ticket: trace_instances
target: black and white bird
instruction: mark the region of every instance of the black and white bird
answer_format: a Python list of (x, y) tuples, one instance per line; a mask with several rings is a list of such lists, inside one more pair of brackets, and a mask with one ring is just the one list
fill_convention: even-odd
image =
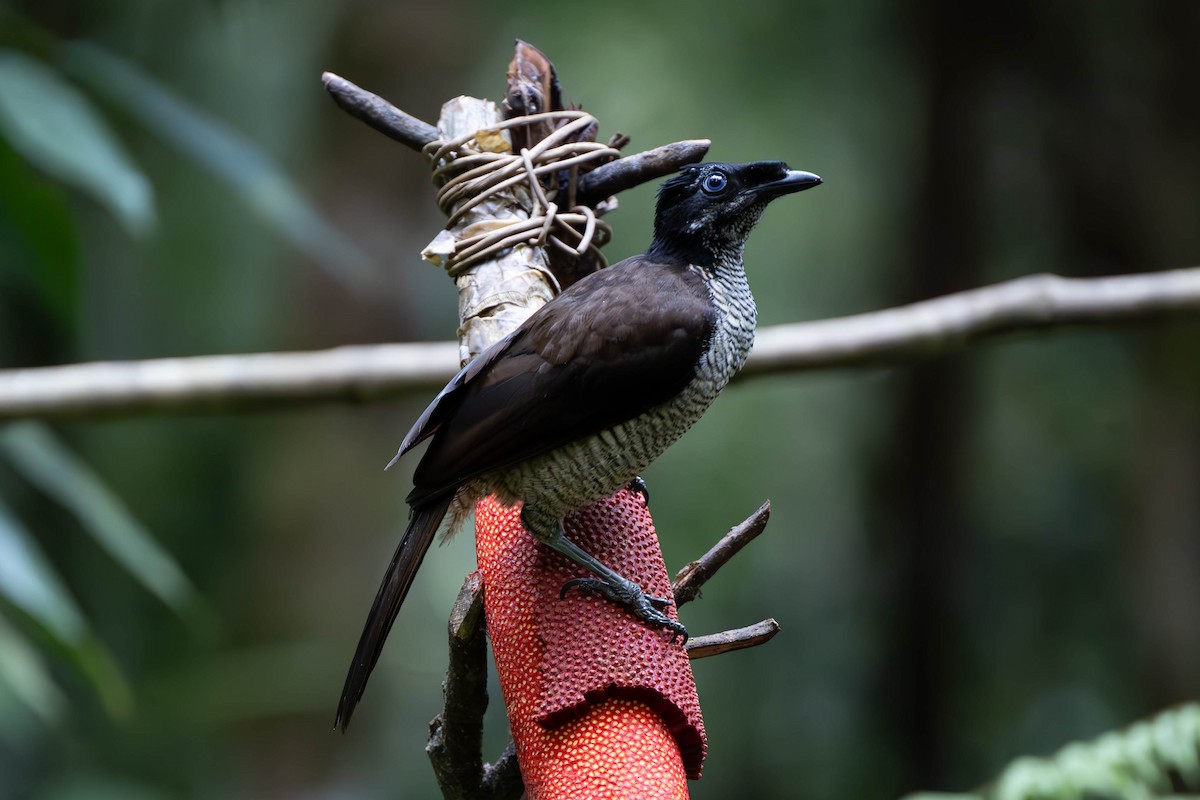
[(466, 365), (435, 398), (405, 437), (393, 462), (425, 439), (432, 440), (415, 470), (411, 520), (376, 595), (349, 670), (337, 712), (336, 726), (345, 729), (424, 556), (445, 516), (451, 515), (452, 531), (480, 498), (493, 493), (505, 504), (523, 503), (522, 522), (533, 536), (594, 575), (569, 582), (626, 606), (641, 620), (682, 635), (684, 629), (662, 612), (669, 600), (647, 596), (641, 588), (596, 560), (564, 536), (563, 517), (626, 486), (697, 421), (744, 362), (755, 338), (756, 308), (743, 267), (744, 243), (768, 204), (777, 197), (821, 184), (819, 176), (772, 161), (740, 164), (708, 163), (691, 166), (664, 182), (659, 191), (652, 244), (647, 251), (579, 280), (536, 312), (516, 330)]

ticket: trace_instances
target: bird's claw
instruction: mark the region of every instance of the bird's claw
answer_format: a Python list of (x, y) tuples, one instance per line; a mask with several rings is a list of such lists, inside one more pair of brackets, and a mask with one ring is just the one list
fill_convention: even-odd
[(589, 577), (578, 577), (565, 582), (560, 591), (560, 599), (564, 598), (571, 588), (577, 588), (583, 591), (595, 593), (614, 603), (628, 608), (635, 618), (648, 625), (670, 631), (672, 643), (678, 636), (685, 644), (688, 638), (686, 627), (667, 616), (663, 611), (674, 603), (671, 599), (646, 594), (643, 590), (631, 581), (615, 584), (599, 578)]
[(649, 494), (648, 487), (643, 478), (639, 476), (635, 476), (627, 485), (628, 491), (641, 495), (644, 504), (648, 507), (649, 503)]

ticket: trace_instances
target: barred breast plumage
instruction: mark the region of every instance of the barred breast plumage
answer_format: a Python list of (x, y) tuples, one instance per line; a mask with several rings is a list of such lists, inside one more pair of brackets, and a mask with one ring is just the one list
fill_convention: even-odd
[(538, 499), (538, 516), (557, 519), (574, 510), (606, 497), (630, 482), (699, 420), (727, 383), (743, 365), (753, 345), (756, 317), (756, 307), (742, 266), (740, 251), (707, 268), (691, 265), (687, 268), (702, 277), (708, 298), (720, 312), (695, 365), (694, 374), (678, 394), (637, 416), (518, 464), (498, 474), (483, 478), (468, 489), (472, 498), (494, 493), (510, 504), (533, 496)]

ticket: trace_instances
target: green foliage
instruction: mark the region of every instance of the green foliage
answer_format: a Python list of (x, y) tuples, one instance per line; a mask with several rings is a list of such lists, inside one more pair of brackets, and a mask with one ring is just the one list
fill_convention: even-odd
[(193, 588), (180, 567), (130, 514), (123, 504), (84, 463), (79, 460), (44, 427), (34, 424), (15, 424), (0, 429), (0, 453), (28, 480), (73, 513), (83, 527), (103, 549), (151, 592), (179, 613), (198, 601)]
[(1048, 758), (1022, 758), (1012, 763), (991, 786), (977, 793), (963, 794), (920, 793), (908, 796), (905, 800), (1158, 800), (1200, 794), (1200, 705), (1192, 704), (1167, 711), (1122, 731), (1109, 733), (1090, 742), (1068, 745)]
[(373, 265), (363, 252), (321, 216), (287, 175), (283, 173), (268, 155), (231, 129), (196, 109), (129, 62), (94, 45), (84, 43), (64, 46), (64, 63), (68, 71), (106, 97), (184, 155), (199, 164), (235, 192), (261, 219), (297, 248), (307, 253), (336, 279), (357, 292), (367, 292), (374, 283)]
[[(106, 648), (96, 637), (72, 597), (31, 536), (4, 507), (0, 504), (0, 599), (24, 615), (32, 624), (32, 632), (48, 643), (48, 651), (60, 655), (96, 692), (111, 714), (124, 715), (130, 711), (131, 691)], [(44, 675), (35, 675), (35, 665), (39, 663), (14, 629), (6, 627), (3, 634), (6, 644), (14, 648), (5, 657), (5, 666), (0, 675), (13, 695), (28, 703), (45, 721), (53, 720), (60, 708), (59, 699)]]
[[(374, 281), (370, 260), (315, 209), (299, 188), (260, 147), (120, 57), (84, 41), (67, 43), (11, 9), (3, 8), (0, 53), (0, 357), (22, 359), (22, 351), (38, 352), (34, 330), (51, 320), (66, 339), (78, 333), (87, 307), (87, 278), (79, 273), (80, 260), (95, 262), (98, 250), (82, 253), (76, 243), (94, 223), (89, 207), (73, 202), (73, 193), (90, 197), (129, 234), (128, 247), (144, 250), (162, 239), (153, 187), (163, 170), (142, 165), (125, 142), (155, 136), (200, 167), (272, 229), (348, 289), (362, 294)], [(191, 641), (212, 643), (221, 626), (178, 562), (132, 513), (104, 479), (47, 428), (32, 423), (0, 426), (0, 461), (18, 481), (0, 481), (0, 494), (20, 499), (18, 512), (0, 500), (0, 758), (38, 746), (41, 730), (127, 724), (135, 715), (145, 720), (149, 710), (139, 707), (130, 680), (130, 620), (122, 616), (114, 629), (110, 608), (120, 584), (92, 579), (107, 568), (93, 557), (75, 557), (91, 548), (177, 615)], [(47, 782), (39, 798), (161, 796), (159, 791), (102, 772), (74, 779), (64, 772), (62, 779)], [(311, 706), (311, 691), (291, 692), (283, 681), (280, 692), (248, 691), (244, 702), (252, 714)], [(295, 648), (255, 660), (265, 671), (251, 676), (257, 681), (294, 670)], [(68, 513), (77, 526), (66, 541), (44, 534), (55, 518), (30, 488)], [(0, 767), (0, 795), (8, 797), (21, 786), (24, 769)], [(211, 704), (167, 702), (161, 707), (183, 709), (198, 719), (214, 716)], [(208, 697), (228, 696), (228, 685), (194, 682)], [(168, 229), (177, 224), (177, 212), (167, 212)], [(91, 720), (94, 706), (104, 720)]]
[[(34, 712), (43, 724), (52, 725), (61, 715), (65, 702), (64, 695), (51, 679), (43, 659), (33, 644), (10, 624), (4, 616), (0, 616), (0, 735), (10, 746), (18, 744), (23, 737), (22, 727), (27, 723), (17, 706), (22, 706)], [(0, 511), (0, 537), (8, 538), (3, 531), (11, 525), (11, 518), (4, 519)]]
[(143, 173), (138, 170), (105, 120), (88, 99), (46, 66), (20, 52), (0, 50), (0, 134), (29, 161), (56, 178), (91, 195), (105, 206), (134, 234), (145, 234), (153, 224), (155, 215), (152, 189)]
[[(75, 325), (79, 286), (77, 236), (65, 189), (50, 181), (43, 180), (8, 144), (0, 144), (0, 212), (0, 230), (4, 231), (5, 258), (0, 259), (0, 274), (9, 271), (8, 280), (26, 282), (31, 291), (64, 329), (70, 330)], [(33, 267), (13, 276), (16, 264), (28, 264)]]

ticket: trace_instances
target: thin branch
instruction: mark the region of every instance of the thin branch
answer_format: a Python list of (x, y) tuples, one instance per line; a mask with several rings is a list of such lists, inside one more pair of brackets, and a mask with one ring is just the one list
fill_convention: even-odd
[(697, 597), (703, 584), (747, 544), (764, 531), (768, 522), (771, 508), (769, 499), (763, 503), (751, 516), (734, 527), (725, 535), (701, 558), (688, 564), (677, 573), (672, 588), (675, 605), (679, 607)]
[(608, 197), (647, 182), (673, 173), (682, 167), (700, 161), (705, 156), (712, 142), (706, 139), (679, 141), (621, 158), (603, 165), (581, 177), (578, 198), (580, 204), (594, 206)]
[(419, 152), (427, 144), (437, 139), (439, 134), (436, 127), (408, 114), (380, 97), (331, 72), (324, 72), (322, 78), (325, 88), (339, 107), (377, 131)]
[(695, 660), (764, 644), (775, 636), (781, 630), (775, 618), (769, 618), (746, 627), (709, 635), (694, 637), (687, 642), (686, 647), (689, 659)]
[(956, 351), (978, 340), (1009, 332), (1091, 324), (1103, 324), (1159, 316), (1176, 311), (1200, 309), (1200, 266), (1179, 270), (1100, 278), (1075, 279), (1046, 274), (1026, 276), (1006, 282), (887, 310), (833, 319), (776, 326), (760, 331), (753, 356), (739, 377), (747, 377), (778, 372), (854, 366), (890, 365), (907, 358), (940, 355)]
[(0, 372), (0, 420), (23, 418), (60, 419), (129, 415), (157, 411), (192, 412), (243, 411), (274, 405), (326, 401), (369, 402), (412, 389), (438, 390), (453, 374), (458, 357), (456, 343), (426, 343), (344, 347), (308, 353), (276, 353), (161, 359), (127, 362), (101, 362)]
[[(450, 343), (345, 347), (319, 352), (196, 357), (135, 362), (114, 362), (0, 371), (0, 420), (86, 418), (160, 411), (187, 413), (214, 411), (239, 412), (274, 404), (294, 404), (330, 401), (368, 402), (390, 398), (408, 391), (440, 388), (456, 370), (457, 348)], [(957, 351), (976, 341), (1004, 333), (1086, 324), (1105, 324), (1200, 309), (1200, 267), (1173, 271), (1094, 279), (1068, 279), (1047, 275), (1032, 276), (902, 307), (841, 318), (768, 327), (759, 331), (757, 345), (742, 373), (743, 378), (783, 372), (849, 367), (893, 365), (910, 358), (935, 356)]]

